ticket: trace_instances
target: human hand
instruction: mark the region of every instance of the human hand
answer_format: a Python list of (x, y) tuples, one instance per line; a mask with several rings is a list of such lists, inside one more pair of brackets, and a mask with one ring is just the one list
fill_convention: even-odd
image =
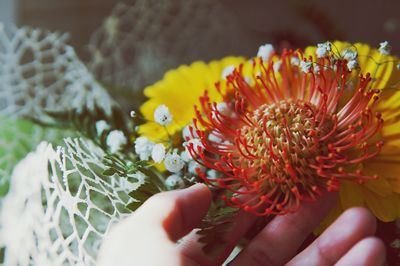
[[(246, 231), (252, 226), (255, 217), (247, 213), (240, 213), (236, 219), (231, 232), (226, 237), (226, 244), (215, 257), (210, 258), (205, 255), (195, 233), (191, 232), (206, 214), (211, 202), (211, 194), (207, 187), (202, 184), (198, 184), (186, 189), (161, 193), (154, 196), (144, 203), (135, 213), (112, 228), (110, 232), (104, 240), (98, 259), (98, 265), (102, 266), (109, 265), (169, 266), (184, 265), (219, 265), (223, 263)], [(319, 201), (312, 203), (304, 203), (296, 213), (275, 217), (228, 265), (232, 266), (243, 265), (249, 266), (256, 265), (325, 265), (383, 265), (385, 260), (385, 249), (382, 241), (373, 236), (376, 225), (375, 219), (366, 209), (360, 208), (349, 209), (338, 218), (327, 230), (305, 249), (297, 254), (298, 249), (304, 240), (321, 221), (333, 205), (336, 199), (335, 194), (327, 193)], [(177, 245), (177, 241), (189, 233), (184, 240)]]

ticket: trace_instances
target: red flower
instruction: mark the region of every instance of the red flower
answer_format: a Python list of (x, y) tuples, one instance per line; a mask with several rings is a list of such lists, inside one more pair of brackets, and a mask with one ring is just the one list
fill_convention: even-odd
[[(274, 70), (273, 58), (264, 63), (261, 58), (253, 60), (251, 77), (245, 77), (242, 65), (226, 78), (226, 89), (222, 90), (220, 82), (216, 84), (216, 89), (223, 95), (225, 109), (218, 108), (217, 103), (211, 102), (206, 91), (200, 99), (200, 108), (196, 108), (195, 130), (204, 147), (189, 145), (189, 151), (198, 162), (209, 168), (221, 172), (223, 176), (213, 179), (199, 171), (198, 174), (211, 185), (225, 190), (223, 198), (230, 205), (258, 215), (283, 214), (297, 210), (301, 201), (315, 200), (321, 192), (338, 190), (341, 180), (352, 180), (361, 183), (378, 177), (364, 174), (361, 163), (379, 153), (383, 144), (378, 133), (384, 123), (379, 112), (374, 112), (374, 104), (378, 98), (379, 90), (370, 88), (370, 75), (361, 76), (357, 79), (357, 84), (348, 84), (349, 78), (352, 74), (345, 59), (329, 57), (321, 58), (315, 61), (303, 59), (302, 68), (293, 63), (293, 58), (302, 58), (301, 52), (284, 51), (279, 59), (280, 67), (278, 71)], [(356, 89), (349, 90), (350, 85)]]

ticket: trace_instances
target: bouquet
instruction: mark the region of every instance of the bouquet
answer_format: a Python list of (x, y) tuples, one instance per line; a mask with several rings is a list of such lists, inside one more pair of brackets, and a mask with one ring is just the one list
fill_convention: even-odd
[(212, 253), (232, 224), (233, 217), (239, 212), (247, 212), (258, 217), (260, 224), (266, 222), (264, 218), (296, 212), (302, 202), (317, 201), (325, 191), (339, 191), (340, 201), (317, 231), (321, 231), (346, 209), (353, 206), (366, 206), (381, 222), (395, 221), (400, 215), (400, 195), (399, 158), (400, 132), (399, 116), (400, 60), (390, 53), (390, 43), (382, 42), (376, 49), (366, 44), (329, 41), (312, 46), (278, 50), (269, 44), (262, 45), (253, 58), (231, 56), (208, 62), (199, 61), (167, 71), (163, 78), (143, 90), (146, 100), (139, 97), (127, 99), (133, 103), (128, 110), (110, 95), (119, 91), (111, 82), (99, 82), (87, 66), (80, 61), (73, 48), (65, 43), (65, 35), (29, 28), (2, 27), (0, 31), (0, 192), (2, 196), (0, 218), (0, 242), (4, 252), (4, 263), (11, 265), (94, 265), (100, 245), (112, 226), (132, 213), (155, 193), (187, 187), (199, 182), (207, 184), (213, 192), (212, 207), (197, 230), (205, 253)]

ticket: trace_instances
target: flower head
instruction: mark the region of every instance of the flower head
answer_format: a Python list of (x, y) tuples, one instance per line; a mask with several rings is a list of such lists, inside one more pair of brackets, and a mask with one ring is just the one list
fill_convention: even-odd
[(175, 152), (173, 153), (168, 153), (165, 158), (164, 163), (165, 166), (168, 171), (173, 173), (177, 173), (183, 168), (185, 164), (182, 158)]
[(119, 130), (114, 130), (110, 132), (107, 137), (106, 140), (107, 145), (112, 153), (114, 153), (120, 150), (123, 146), (127, 144), (127, 140), (123, 132)]
[(172, 121), (172, 116), (170, 112), (168, 107), (165, 105), (161, 105), (157, 107), (154, 112), (154, 121), (163, 126), (165, 126), (169, 125)]
[(148, 138), (144, 137), (138, 137), (135, 141), (135, 152), (138, 156), (139, 155), (140, 160), (148, 160), (152, 153), (154, 145), (154, 142), (150, 141)]
[(265, 44), (261, 46), (260, 45), (257, 55), (257, 57), (261, 57), (263, 61), (268, 61), (274, 53), (275, 52), (274, 47), (270, 44)]
[(391, 47), (388, 41), (385, 41), (380, 43), (379, 51), (381, 54), (386, 55), (390, 54), (391, 48)]
[(332, 46), (330, 42), (327, 42), (323, 43), (317, 44), (317, 47), (316, 54), (318, 58), (322, 58), (328, 56), (330, 51), (332, 50)]
[[(285, 51), (280, 57), (274, 53), (267, 61), (250, 61), (246, 59), (229, 57), (209, 63), (196, 62), (189, 66), (182, 66), (167, 73), (164, 79), (144, 90), (149, 99), (141, 108), (143, 115), (150, 121), (156, 107), (164, 103), (168, 105), (175, 121), (166, 127), (170, 135), (174, 135), (193, 122), (192, 118), (197, 112), (197, 126), (188, 126), (183, 133), (183, 138), (193, 157), (201, 164), (208, 166), (202, 176), (205, 181), (225, 193), (225, 200), (231, 205), (255, 212), (257, 199), (261, 209), (276, 206), (274, 213), (281, 213), (296, 209), (296, 204), (302, 200), (317, 198), (319, 193), (329, 189), (338, 190), (340, 199), (324, 225), (326, 226), (345, 209), (354, 206), (363, 206), (370, 209), (381, 221), (392, 221), (400, 216), (400, 139), (400, 111), (400, 68), (396, 68), (400, 61), (393, 56), (385, 55), (367, 45), (358, 43), (332, 42), (331, 49), (325, 58), (317, 58), (317, 47), (308, 47), (303, 51)], [(274, 129), (269, 132), (273, 140), (265, 134), (257, 135), (256, 127), (247, 129), (246, 137), (236, 138), (245, 132), (245, 120), (262, 120), (268, 113), (276, 118), (266, 126)], [(140, 133), (157, 142), (167, 139), (166, 129), (152, 121), (140, 126)], [(257, 171), (281, 172), (297, 190), (281, 183), (273, 190), (267, 190), (280, 180), (276, 176), (267, 180), (267, 174), (257, 180), (254, 169), (264, 161), (269, 162), (268, 167), (262, 166)], [(221, 79), (223, 68), (234, 64), (237, 69), (226, 79)], [(202, 96), (201, 105), (195, 112), (193, 107), (205, 89), (207, 93)], [(300, 62), (308, 62), (310, 67), (305, 74), (301, 71)], [(359, 66), (350, 72), (348, 62), (355, 59)], [(191, 161), (186, 150), (181, 153), (186, 163)], [(263, 142), (255, 149), (251, 142), (259, 139)], [(250, 152), (256, 153), (258, 160), (251, 159)], [(282, 152), (284, 147), (298, 152)], [(344, 146), (337, 150), (333, 149), (335, 144)], [(288, 110), (284, 118), (278, 115)], [(293, 130), (288, 135), (286, 125)], [(279, 60), (280, 66), (271, 71)], [(319, 145), (306, 146), (314, 141)], [(297, 177), (296, 181), (290, 176), (294, 173)], [(273, 104), (279, 112), (271, 109)], [(219, 80), (217, 88), (213, 84)], [(198, 139), (189, 143), (188, 139)], [(263, 130), (262, 122), (258, 129)], [(270, 148), (266, 143), (273, 144)], [(302, 174), (301, 169), (307, 170)]]
[[(222, 173), (218, 178), (210, 178), (202, 172), (197, 173), (209, 184), (225, 190), (224, 200), (230, 205), (258, 215), (283, 214), (297, 210), (301, 201), (315, 200), (323, 191), (338, 191), (342, 182), (352, 182), (356, 184), (371, 184), (378, 179), (378, 171), (368, 171), (366, 165), (381, 153), (384, 141), (382, 133), (384, 129), (383, 110), (379, 107), (380, 97), (385, 97), (369, 73), (354, 76), (351, 70), (356, 67), (341, 57), (328, 56), (304, 59), (301, 51), (284, 50), (279, 59), (282, 63), (279, 72), (274, 71), (274, 63), (273, 58), (266, 62), (256, 59), (252, 62), (253, 74), (253, 83), (246, 83), (243, 72), (245, 67), (243, 64), (227, 77), (225, 90), (220, 90), (220, 84), (215, 85), (229, 110), (224, 115), (217, 110), (215, 101), (210, 100), (207, 90), (200, 99), (200, 107), (196, 107), (195, 130), (203, 147), (189, 144), (188, 148), (194, 158), (201, 164)], [(299, 67), (290, 63), (297, 57), (302, 60)], [(216, 135), (223, 143), (210, 140), (209, 134)], [(324, 66), (315, 71), (311, 71), (314, 65)]]
[(166, 152), (165, 146), (161, 143), (157, 144), (156, 144), (153, 146), (151, 156), (154, 162), (159, 163), (160, 163), (164, 160)]
[(98, 121), (97, 121), (95, 125), (97, 134), (99, 136), (106, 130), (110, 129), (110, 125), (104, 120), (100, 120)]

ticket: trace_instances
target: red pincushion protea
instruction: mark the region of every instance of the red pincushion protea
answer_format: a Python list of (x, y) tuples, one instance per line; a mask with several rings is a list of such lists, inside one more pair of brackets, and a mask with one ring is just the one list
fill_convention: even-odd
[(220, 84), (216, 84), (216, 88), (223, 97), (226, 109), (222, 111), (215, 102), (211, 102), (206, 91), (200, 99), (201, 108), (196, 108), (195, 130), (203, 146), (197, 145), (189, 145), (189, 151), (196, 160), (207, 167), (223, 173), (220, 178), (209, 178), (202, 172), (197, 172), (208, 184), (227, 190), (223, 197), (230, 206), (241, 208), (260, 216), (272, 214), (283, 214), (295, 211), (303, 200), (314, 200), (324, 191), (338, 191), (341, 180), (352, 180), (361, 183), (378, 177), (363, 173), (362, 163), (380, 152), (383, 144), (379, 134), (383, 121), (380, 113), (373, 110), (380, 90), (370, 88), (371, 79), (369, 74), (356, 78), (356, 84), (349, 84), (349, 78), (352, 74), (345, 59), (331, 56), (320, 58), (313, 62), (312, 58), (304, 59), (300, 65), (293, 63), (293, 58), (302, 58), (301, 52), (283, 51), (279, 59), (280, 67), (278, 71), (274, 66), (273, 58), (265, 62), (260, 58), (253, 60), (251, 77), (244, 76), (243, 64), (226, 78), (226, 89), (222, 90)]

